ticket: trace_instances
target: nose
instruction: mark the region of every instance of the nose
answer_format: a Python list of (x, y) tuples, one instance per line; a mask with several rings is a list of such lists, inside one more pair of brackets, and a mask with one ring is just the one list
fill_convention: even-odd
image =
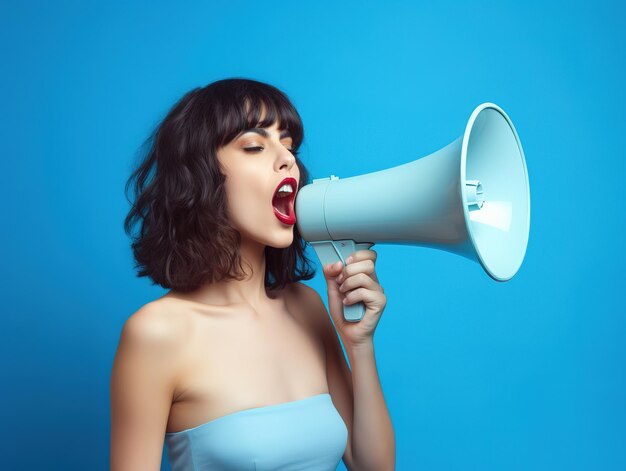
[(292, 152), (285, 148), (281, 146), (281, 148), (278, 153), (276, 163), (278, 170), (285, 170), (283, 169), (290, 170), (296, 162), (296, 159)]

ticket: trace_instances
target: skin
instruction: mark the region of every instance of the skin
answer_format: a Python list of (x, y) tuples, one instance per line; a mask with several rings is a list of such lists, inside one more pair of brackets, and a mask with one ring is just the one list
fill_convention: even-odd
[[(269, 138), (245, 131), (217, 152), (225, 176), (229, 215), (242, 236), (241, 253), (247, 273), (246, 280), (208, 284), (191, 293), (170, 292), (144, 306), (126, 320), (118, 346), (111, 375), (111, 470), (160, 470), (164, 434), (197, 426), (236, 411), (296, 400), (328, 392), (348, 429), (348, 443), (343, 459), (349, 470), (394, 469), (395, 447), (391, 425), (376, 371), (373, 353), (373, 333), (387, 301), (373, 269), (377, 254), (371, 250), (356, 252), (348, 266), (323, 267), (328, 289), (330, 311), (336, 330), (318, 293), (302, 283), (293, 283), (280, 292), (268, 292), (264, 285), (264, 246), (287, 247), (293, 242), (293, 226), (282, 223), (273, 213), (271, 200), (278, 183), (289, 176), (299, 180), (299, 171), (291, 150), (291, 137), (281, 136), (276, 125), (266, 128)], [(343, 322), (342, 308), (344, 298), (348, 303), (364, 301), (366, 312), (362, 321), (355, 324)], [(348, 366), (339, 342), (338, 333), (345, 346), (353, 371)], [(353, 430), (356, 423), (362, 431)]]

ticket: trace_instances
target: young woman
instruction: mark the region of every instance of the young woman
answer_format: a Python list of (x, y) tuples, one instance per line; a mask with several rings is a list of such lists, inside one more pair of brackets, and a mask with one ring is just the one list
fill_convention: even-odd
[[(140, 274), (170, 291), (142, 307), (125, 321), (114, 361), (111, 378), (111, 470), (119, 471), (159, 470), (164, 440), (172, 470), (335, 470), (342, 457), (349, 470), (391, 471), (395, 464), (395, 443), (393, 430), (377, 373), (373, 344), (373, 334), (387, 301), (375, 272), (376, 251), (356, 251), (346, 265), (324, 266), (331, 319), (318, 293), (301, 282), (314, 276), (310, 260), (304, 256), (305, 243), (295, 225), (294, 202), (298, 189), (308, 182), (308, 172), (296, 155), (304, 137), (300, 116), (284, 94), (271, 85), (247, 79), (226, 79), (190, 91), (173, 107), (148, 140), (146, 156), (128, 180), (127, 191), (132, 185), (134, 201), (124, 224), (129, 235), (136, 226), (140, 227), (131, 244)], [(365, 302), (366, 312), (361, 322), (350, 323), (343, 320), (343, 303)], [(352, 369), (347, 364), (338, 338), (343, 342)]]

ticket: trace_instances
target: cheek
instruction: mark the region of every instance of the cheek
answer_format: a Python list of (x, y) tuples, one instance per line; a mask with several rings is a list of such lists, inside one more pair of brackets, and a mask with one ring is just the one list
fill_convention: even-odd
[(245, 187), (242, 187), (242, 185), (235, 184), (229, 186), (227, 194), (228, 198), (229, 206), (234, 209), (240, 208), (247, 198), (246, 191)]
[[(265, 203), (265, 196), (262, 189), (255, 187), (253, 181), (240, 179), (227, 187), (228, 206), (240, 217), (244, 217), (248, 219), (255, 216), (261, 209)], [(270, 200), (267, 204), (271, 204)]]

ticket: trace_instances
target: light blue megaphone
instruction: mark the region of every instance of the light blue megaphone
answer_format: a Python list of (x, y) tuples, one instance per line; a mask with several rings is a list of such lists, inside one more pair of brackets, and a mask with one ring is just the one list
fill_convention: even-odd
[[(516, 274), (525, 256), (530, 226), (530, 199), (528, 178), (524, 155), (518, 135), (510, 119), (500, 107), (491, 103), (483, 103), (474, 110), (461, 137), (439, 151), (414, 161), (388, 169), (344, 179), (334, 176), (318, 179), (300, 189), (295, 202), (298, 229), (303, 238), (312, 245), (323, 265), (342, 262), (355, 251), (371, 248), (375, 244), (418, 245), (449, 251), (478, 262), (491, 277), (498, 281), (507, 281)], [(359, 321), (363, 316), (366, 307), (362, 302), (343, 307), (346, 321)]]

